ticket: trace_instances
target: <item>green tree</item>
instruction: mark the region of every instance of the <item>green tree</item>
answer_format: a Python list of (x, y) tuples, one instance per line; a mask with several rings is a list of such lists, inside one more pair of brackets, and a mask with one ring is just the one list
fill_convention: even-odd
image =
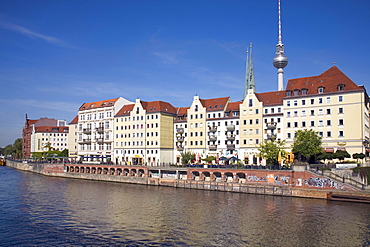
[(63, 149), (65, 150), (61, 151), (60, 156), (64, 157), (68, 157), (69, 155), (69, 150), (67, 149)]
[(205, 158), (202, 158), (202, 161), (204, 161), (208, 163), (212, 163), (212, 161), (216, 160), (216, 157), (214, 156), (209, 156)]
[(260, 154), (260, 157), (267, 160), (267, 165), (274, 165), (278, 164), (278, 160), (279, 152), (280, 152), (282, 157), (285, 157), (286, 153), (284, 149), (285, 144), (285, 140), (278, 142), (274, 139), (272, 140), (266, 140), (262, 142), (258, 145), (258, 150)]
[(299, 154), (300, 157), (304, 157), (307, 161), (311, 156), (322, 153), (322, 139), (314, 130), (310, 129), (303, 129), (305, 130), (300, 130), (296, 131), (293, 145), (292, 152), (296, 154)]
[(189, 151), (185, 151), (187, 152), (182, 152), (181, 155), (182, 160), (181, 158), (182, 165), (183, 164), (188, 164), (192, 162), (194, 159), (195, 161), (195, 154)]
[(340, 160), (344, 160), (344, 158), (349, 158), (351, 157), (349, 153), (346, 151), (341, 150), (337, 150), (334, 154), (335, 154), (335, 158), (338, 158)]
[(19, 139), (16, 139), (13, 145), (15, 150), (15, 154), (16, 158), (21, 158), (22, 156), (22, 138), (17, 138)]
[(361, 153), (355, 153), (352, 155), (353, 159), (356, 159), (357, 161), (357, 163), (359, 163), (359, 159), (364, 159), (366, 157), (365, 154)]
[(16, 151), (13, 145), (10, 144), (8, 145), (4, 148), (4, 154), (6, 157), (10, 156), (14, 158), (15, 158), (15, 155)]

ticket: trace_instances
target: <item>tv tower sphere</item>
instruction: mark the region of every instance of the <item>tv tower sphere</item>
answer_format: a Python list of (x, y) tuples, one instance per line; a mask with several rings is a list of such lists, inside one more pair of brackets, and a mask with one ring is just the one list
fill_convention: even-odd
[(283, 52), (278, 52), (274, 58), (273, 59), (273, 63), (274, 67), (278, 69), (282, 69), (286, 67), (288, 63), (288, 59), (284, 54)]

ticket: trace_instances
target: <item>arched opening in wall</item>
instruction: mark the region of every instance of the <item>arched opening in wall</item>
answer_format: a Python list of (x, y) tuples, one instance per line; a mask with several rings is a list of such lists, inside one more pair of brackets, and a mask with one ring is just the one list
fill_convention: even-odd
[(115, 175), (115, 168), (110, 168), (110, 170), (109, 174), (111, 175)]
[(121, 175), (122, 174), (122, 170), (123, 169), (119, 168), (117, 170), (117, 175)]
[(233, 182), (233, 174), (230, 172), (226, 172), (225, 174), (225, 178), (226, 182)]
[(210, 172), (203, 172), (203, 180), (208, 181), (212, 180), (210, 178)]
[(90, 173), (91, 170), (90, 167), (86, 167), (86, 173)]
[(96, 168), (94, 167), (91, 169), (93, 174), (96, 174)]
[(102, 168), (99, 167), (97, 170), (97, 174), (102, 174)]
[(79, 173), (79, 167), (75, 167), (75, 172), (78, 173)]
[(129, 176), (129, 169), (125, 168), (124, 170), (124, 174), (122, 175), (126, 176)]
[(246, 181), (246, 177), (245, 173), (237, 173), (237, 178), (240, 183), (245, 183)]
[(138, 175), (139, 177), (143, 177), (145, 174), (145, 173), (144, 169), (139, 169), (138, 171)]
[(213, 173), (214, 179), (216, 182), (220, 182), (222, 177), (221, 178), (221, 173), (219, 172), (215, 172)]
[(84, 173), (85, 170), (84, 167), (81, 167), (80, 169), (80, 173)]
[(195, 180), (199, 180), (200, 179), (200, 175), (198, 171), (193, 171), (192, 174), (192, 179)]
[(108, 168), (104, 168), (103, 170), (103, 174), (108, 174)]
[(137, 170), (135, 169), (131, 169), (131, 176), (136, 176), (137, 172)]
[(69, 170), (69, 166), (66, 166), (65, 169), (66, 172), (69, 172), (70, 168)]

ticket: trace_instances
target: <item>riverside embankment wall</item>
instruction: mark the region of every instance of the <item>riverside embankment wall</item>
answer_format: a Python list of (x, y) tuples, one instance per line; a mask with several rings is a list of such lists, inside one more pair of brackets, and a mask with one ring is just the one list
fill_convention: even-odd
[[(124, 175), (123, 170), (128, 168), (113, 166), (105, 166), (107, 170), (112, 172), (107, 174), (95, 174), (87, 173), (94, 166), (80, 165), (74, 165), (79, 168), (79, 172), (73, 171), (66, 172), (67, 168), (64, 164), (56, 164), (44, 163), (40, 164), (34, 163), (27, 163), (11, 160), (7, 160), (6, 166), (25, 171), (33, 172), (49, 176), (53, 176), (80, 179), (140, 184), (144, 185), (163, 186), (182, 188), (208, 190), (270, 195), (313, 198), (327, 199), (330, 193), (337, 192), (353, 193), (356, 189), (344, 184), (333, 183), (328, 187), (321, 187), (321, 189), (310, 183), (327, 180), (328, 179), (321, 176), (316, 176), (311, 173), (307, 172), (277, 171), (264, 171), (238, 170), (237, 173), (244, 173), (246, 177), (243, 182), (217, 181), (209, 181), (192, 179), (194, 173), (216, 173), (220, 171), (219, 169), (199, 169), (198, 171), (194, 169), (187, 169), (187, 179), (161, 178), (154, 178), (149, 176), (150, 172), (147, 167), (143, 168), (146, 171), (141, 175), (129, 173)], [(292, 183), (286, 184), (286, 177), (290, 177)], [(253, 180), (261, 180), (252, 182), (248, 181), (248, 175)], [(133, 170), (139, 168), (130, 166)], [(262, 177), (266, 177), (265, 181), (262, 181)], [(231, 173), (226, 170), (222, 173)], [(94, 167), (102, 167), (100, 164)], [(120, 174), (117, 170), (123, 171)], [(280, 181), (281, 177), (285, 178)], [(83, 171), (80, 167), (84, 167)], [(159, 168), (164, 170), (166, 168)]]

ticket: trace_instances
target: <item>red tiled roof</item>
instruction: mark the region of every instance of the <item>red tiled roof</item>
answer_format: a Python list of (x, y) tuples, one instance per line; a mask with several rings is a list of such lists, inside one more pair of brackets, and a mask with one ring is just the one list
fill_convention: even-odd
[[(176, 108), (171, 105), (170, 103), (161, 101), (154, 101), (150, 102), (140, 101), (140, 102), (142, 106), (146, 111), (148, 113), (163, 112), (172, 114), (176, 114)], [(129, 115), (130, 113), (133, 109), (135, 105), (136, 104), (129, 104), (131, 105), (127, 105), (123, 106), (115, 116), (122, 116)]]
[(37, 126), (39, 127), (35, 127), (35, 131), (38, 132), (44, 132), (67, 133), (69, 131), (69, 127), (65, 126), (60, 127), (56, 126)]
[(187, 114), (188, 109), (190, 109), (190, 107), (177, 107), (176, 109), (176, 113), (178, 116), (182, 116)]
[(206, 108), (206, 111), (217, 111), (224, 110), (227, 104), (230, 100), (230, 97), (222, 97), (222, 98), (204, 99), (200, 99), (202, 106)]
[(256, 93), (255, 94), (256, 96), (259, 101), (263, 103), (263, 106), (274, 105), (282, 105), (283, 103), (283, 97), (285, 97), (286, 92), (284, 91), (272, 91), (274, 92)]
[(88, 103), (84, 103), (79, 109), (79, 110), (83, 110), (92, 109), (103, 107), (113, 106), (115, 103), (119, 98), (115, 98), (113, 99), (105, 100), (93, 102)]
[(148, 112), (146, 113), (162, 112), (167, 113), (176, 114), (176, 108), (171, 105), (170, 103), (166, 102), (160, 101), (144, 102), (142, 101), (143, 108)]
[(344, 85), (344, 91), (363, 90), (363, 88), (357, 85), (350, 79), (340, 70), (335, 66), (334, 66), (329, 69), (320, 75), (316, 76), (307, 77), (292, 79), (288, 80), (288, 83), (286, 89), (288, 91), (292, 91), (296, 90), (307, 89), (307, 95), (311, 95), (318, 94), (318, 88), (324, 87), (324, 93), (329, 93), (338, 92), (338, 85)]
[(78, 122), (78, 115), (74, 117), (74, 119), (68, 124), (77, 124)]
[(226, 110), (227, 112), (232, 111), (239, 111), (240, 105), (241, 104), (243, 103), (240, 101), (238, 102), (232, 102), (228, 103)]
[(117, 117), (118, 116), (126, 116), (130, 115), (130, 113), (134, 107), (134, 104), (130, 104), (128, 105), (124, 105), (118, 112), (115, 116)]

